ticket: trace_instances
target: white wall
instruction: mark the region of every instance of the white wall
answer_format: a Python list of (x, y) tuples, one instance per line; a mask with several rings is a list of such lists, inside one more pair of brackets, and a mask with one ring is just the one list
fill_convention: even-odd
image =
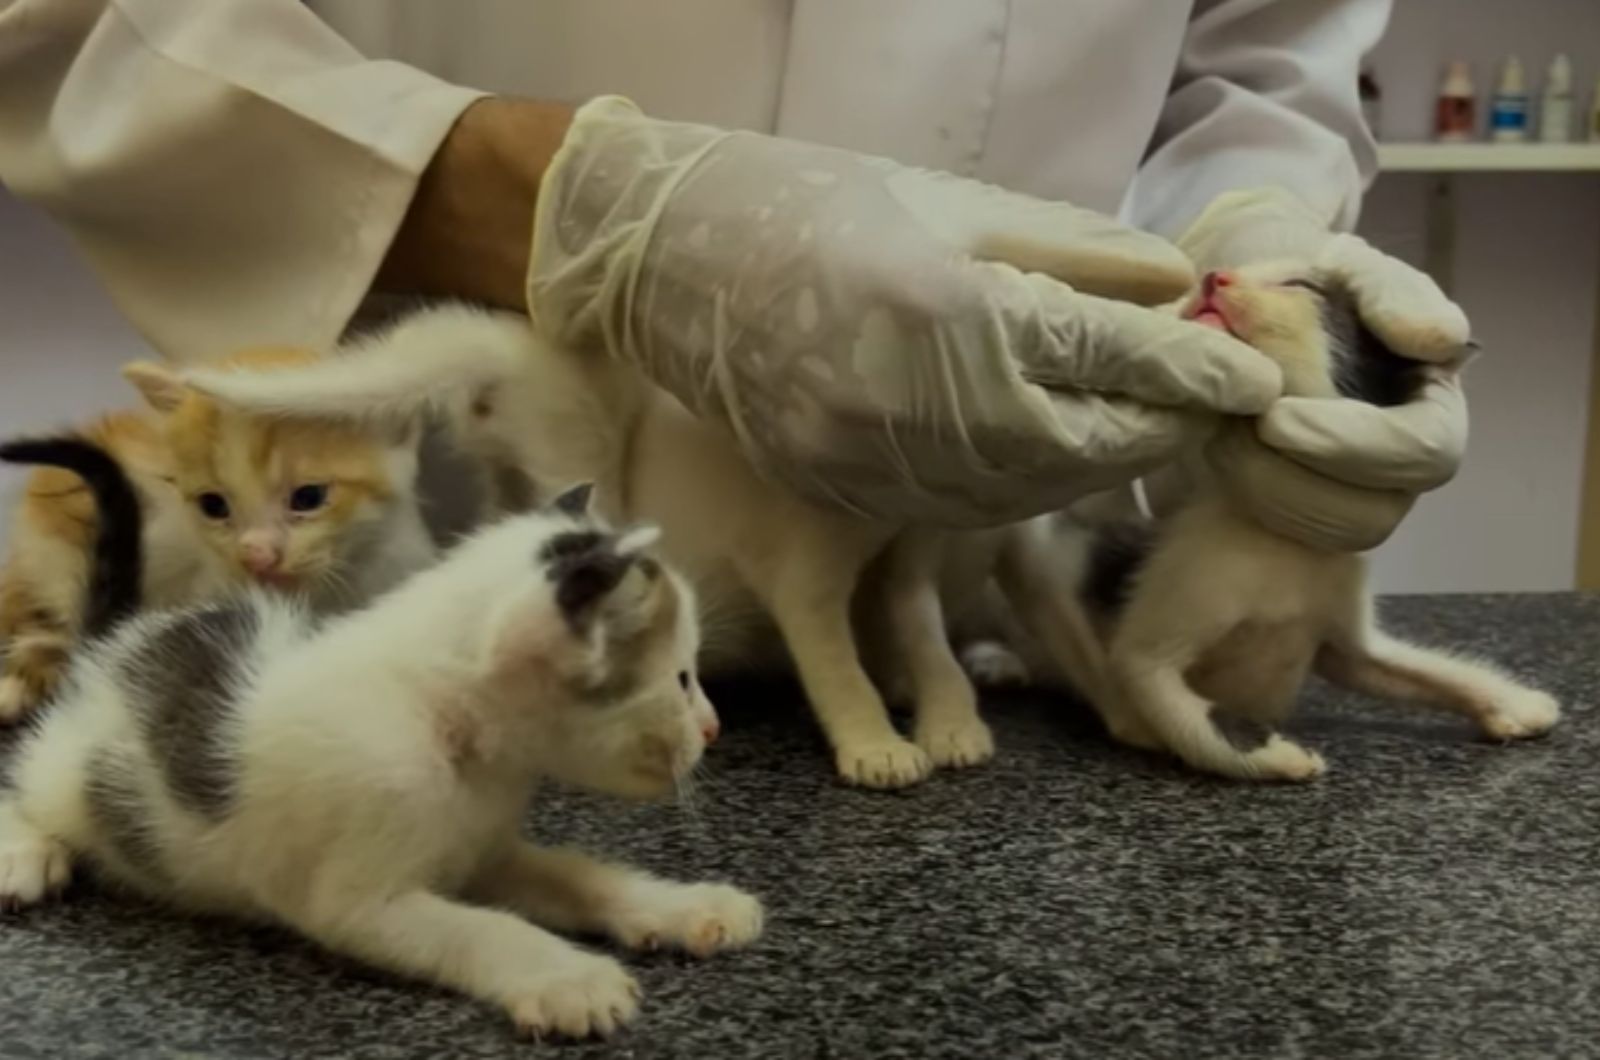
[[(1574, 582), (1579, 491), (1600, 267), (1600, 175), (1499, 174), (1456, 177), (1458, 236), (1455, 295), (1467, 309), (1486, 351), (1468, 374), (1473, 433), (1467, 466), (1456, 482), (1422, 501), (1409, 521), (1375, 559), (1378, 584), (1386, 591), (1464, 591), (1565, 589)], [(1581, 110), (1586, 112), (1600, 64), (1600, 2), (1579, 0), (1396, 0), (1394, 21), (1372, 61), (1385, 95), (1382, 134), (1389, 140), (1426, 140), (1442, 66), (1455, 56), (1472, 60), (1480, 94), (1491, 92), (1504, 53), (1517, 50), (1539, 85), (1552, 54), (1566, 49), (1575, 63)], [(1424, 212), (1430, 177), (1389, 174), (1380, 178), (1365, 206), (1362, 232), (1383, 247), (1420, 263), (1423, 248)]]
[[(59, 426), (93, 411), (130, 403), (136, 396), (116, 372), (122, 362), (149, 354), (148, 348), (122, 319), (64, 239), (40, 213), (19, 203), (0, 187), (0, 434)], [(11, 500), (23, 477), (20, 471), (0, 467), (0, 502), (9, 513)]]
[[(1600, 176), (1500, 176), (1459, 178), (1460, 233), (1457, 295), (1467, 307), (1487, 351), (1469, 374), (1474, 436), (1468, 467), (1455, 483), (1424, 500), (1406, 525), (1375, 559), (1378, 584), (1385, 591), (1555, 590), (1571, 586), (1575, 561), (1576, 510), (1596, 294), (1600, 281)], [(114, 367), (145, 350), (53, 229), (0, 190), (0, 431), (46, 426), (132, 397)], [(1514, 48), (1539, 72), (1558, 46), (1571, 50), (1585, 106), (1600, 65), (1600, 2), (1583, 0), (1396, 0), (1395, 25), (1373, 59), (1386, 94), (1384, 132), (1393, 140), (1425, 137), (1439, 69), (1452, 54), (1474, 59), (1484, 91), (1503, 49)], [(1427, 177), (1387, 176), (1372, 190), (1362, 228), (1370, 238), (1394, 252), (1420, 261)], [(18, 476), (0, 471), (0, 494), (14, 488)]]

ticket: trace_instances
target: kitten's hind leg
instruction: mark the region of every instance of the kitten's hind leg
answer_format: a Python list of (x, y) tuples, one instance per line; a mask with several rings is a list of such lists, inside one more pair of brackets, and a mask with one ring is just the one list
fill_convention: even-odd
[(603, 934), (632, 949), (678, 948), (698, 957), (745, 945), (759, 937), (764, 919), (759, 900), (732, 886), (711, 883), (685, 884), (661, 879), (640, 871), (599, 861), (572, 850), (543, 848), (519, 839), (481, 873), (471, 886), (473, 896), (495, 905), (512, 909), (553, 930)]
[(1391, 638), (1376, 627), (1369, 598), (1364, 595), (1350, 607), (1333, 639), (1319, 650), (1316, 662), (1317, 673), (1335, 683), (1384, 698), (1439, 706), (1472, 718), (1486, 736), (1500, 741), (1542, 736), (1554, 726), (1561, 715), (1558, 703), (1548, 694), (1521, 685), (1484, 663), (1457, 658)]
[(1267, 733), (1260, 739), (1239, 740), (1215, 713), (1215, 705), (1193, 691), (1183, 677), (1184, 666), (1114, 650), (1111, 665), (1114, 686), (1165, 746), (1194, 768), (1239, 780), (1268, 781), (1306, 781), (1323, 774), (1326, 766), (1321, 756), (1276, 733)]
[(584, 951), (510, 913), (458, 903), (422, 890), (382, 895), (352, 903), (340, 902), (318, 910), (279, 910), (284, 920), (330, 949), (399, 973), (448, 986), (506, 1009), (521, 1033), (537, 1036), (552, 1032), (573, 1037), (607, 1036), (637, 1013), (639, 987), (616, 960)]
[(980, 764), (992, 757), (995, 748), (991, 732), (979, 715), (976, 692), (951, 647), (940, 596), (939, 572), (947, 542), (945, 535), (927, 531), (907, 531), (890, 546), (882, 603), (893, 649), (910, 680), (916, 709), (914, 739), (938, 767), (960, 767)]
[(764, 563), (754, 556), (740, 566), (745, 579), (762, 595), (783, 636), (811, 706), (834, 749), (837, 772), (850, 783), (882, 789), (903, 787), (926, 779), (933, 767), (925, 751), (896, 732), (882, 699), (862, 665), (851, 620), (851, 600), (862, 571), (881, 545), (838, 524), (818, 522), (816, 527), (797, 527), (783, 554)]
[(11, 801), (0, 802), (0, 912), (35, 904), (65, 887), (71, 875), (71, 852), (65, 845), (33, 826)]

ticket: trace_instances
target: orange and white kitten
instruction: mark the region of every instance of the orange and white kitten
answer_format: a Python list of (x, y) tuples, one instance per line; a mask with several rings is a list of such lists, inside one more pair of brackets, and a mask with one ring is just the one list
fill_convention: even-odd
[[(0, 569), (0, 643), (5, 649), (0, 677), (0, 724), (18, 719), (48, 696), (58, 683), (82, 628), (84, 600), (99, 521), (91, 491), (77, 475), (61, 468), (41, 467), (32, 472), (12, 518), (6, 557)], [(164, 608), (204, 596), (228, 584), (226, 567), (203, 546), (195, 523), (171, 481), (175, 472), (159, 418), (144, 409), (107, 413), (77, 432), (112, 455), (125, 471), (141, 498), (145, 525), (145, 599), (150, 607)]]
[[(80, 432), (115, 456), (137, 487), (145, 513), (143, 597), (148, 607), (165, 608), (199, 601), (251, 582), (302, 597), (319, 613), (338, 612), (359, 605), (434, 560), (436, 549), (421, 516), (415, 489), (418, 435), (306, 421), (289, 422), (244, 412), (193, 391), (170, 369), (154, 362), (134, 362), (123, 370), (150, 407), (106, 415)], [(20, 718), (50, 694), (81, 631), (82, 607), (97, 519), (89, 490), (77, 476), (59, 468), (34, 470), (17, 510), (0, 579), (0, 643), (6, 647), (0, 679), (0, 724)], [(214, 362), (219, 369), (271, 370), (313, 363), (319, 354), (295, 349), (257, 349)]]

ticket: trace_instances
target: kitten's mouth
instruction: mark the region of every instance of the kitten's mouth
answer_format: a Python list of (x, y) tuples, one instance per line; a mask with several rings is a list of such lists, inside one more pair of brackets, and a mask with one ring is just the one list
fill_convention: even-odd
[(1236, 338), (1241, 337), (1231, 324), (1219, 303), (1209, 296), (1200, 298), (1183, 314), (1184, 318), (1201, 325), (1224, 331)]

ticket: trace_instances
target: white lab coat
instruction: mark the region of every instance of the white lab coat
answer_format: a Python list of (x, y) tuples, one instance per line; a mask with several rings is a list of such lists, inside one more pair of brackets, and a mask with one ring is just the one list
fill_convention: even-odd
[[(356, 309), (401, 219), (416, 179), (456, 115), (483, 89), (574, 102), (608, 91), (627, 95), (658, 116), (749, 128), (866, 151), (1108, 211), (1171, 235), (1223, 190), (1277, 183), (1292, 188), (1340, 225), (1352, 224), (1376, 151), (1361, 122), (1355, 77), (1360, 58), (1380, 37), (1392, 0), (610, 0), (321, 0), (312, 5), (354, 48), (294, 0), (0, 0), (0, 182), (47, 208), (68, 228), (123, 310), (157, 347), (178, 358), (209, 355), (248, 342), (327, 343)], [(361, 52), (413, 64), (362, 61)]]

